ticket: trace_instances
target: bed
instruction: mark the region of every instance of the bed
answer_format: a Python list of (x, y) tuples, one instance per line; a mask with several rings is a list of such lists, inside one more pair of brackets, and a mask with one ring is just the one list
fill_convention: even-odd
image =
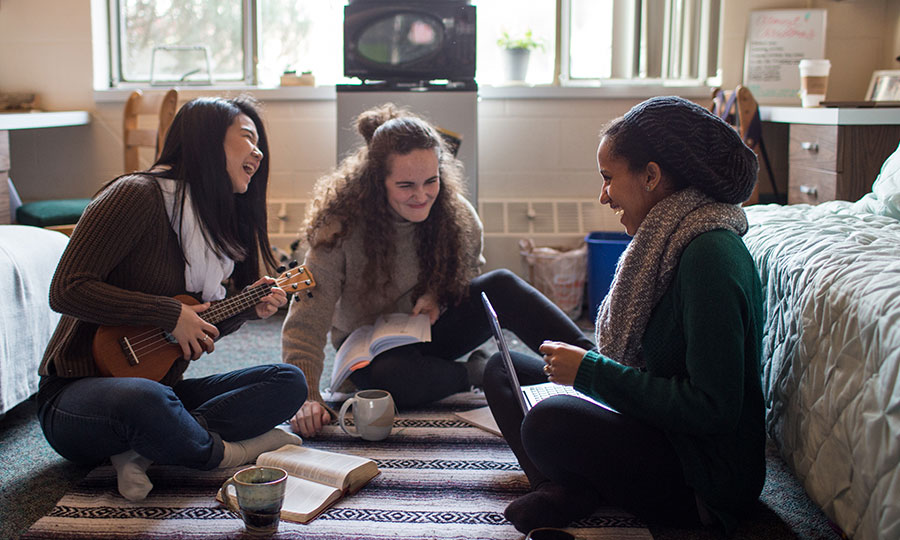
[(35, 393), (38, 385), (38, 366), (46, 346), (59, 319), (59, 315), (50, 309), (48, 296), (50, 283), (59, 259), (69, 238), (61, 233), (37, 227), (14, 225), (0, 225), (0, 295), (3, 305), (0, 311), (0, 416)]
[(900, 538), (900, 308), (900, 148), (885, 163), (871, 193), (857, 202), (833, 201), (817, 205), (767, 205), (747, 207), (750, 229), (744, 239), (758, 266), (766, 298), (766, 321), (762, 364), (768, 431), (811, 497), (850, 538)]

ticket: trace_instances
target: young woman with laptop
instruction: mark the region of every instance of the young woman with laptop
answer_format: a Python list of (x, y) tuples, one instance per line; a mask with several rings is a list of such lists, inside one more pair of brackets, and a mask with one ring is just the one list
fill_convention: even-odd
[(602, 181), (600, 201), (616, 211), (632, 240), (619, 262), (611, 289), (602, 303), (596, 323), (597, 350), (556, 339), (540, 345), (541, 358), (513, 353), (515, 369), (522, 385), (549, 381), (569, 386), (610, 406), (618, 413), (573, 396), (556, 396), (540, 401), (524, 415), (498, 354), (489, 360), (483, 389), (496, 421), (530, 481), (532, 491), (509, 504), (504, 515), (523, 533), (541, 527), (563, 527), (605, 504), (621, 507), (647, 522), (691, 526), (710, 525), (732, 532), (741, 514), (755, 505), (765, 478), (764, 408), (759, 369), (763, 316), (762, 290), (756, 267), (741, 238), (749, 226), (740, 204), (750, 196), (757, 179), (757, 158), (729, 125), (699, 106), (677, 97), (659, 97), (642, 102), (603, 131), (597, 157)]

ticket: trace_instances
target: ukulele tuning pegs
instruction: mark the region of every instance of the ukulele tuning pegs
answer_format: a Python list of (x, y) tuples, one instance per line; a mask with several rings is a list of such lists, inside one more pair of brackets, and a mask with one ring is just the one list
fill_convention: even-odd
[(280, 265), (276, 270), (278, 274), (284, 273), (286, 271), (286, 267), (284, 265)]
[(290, 267), (293, 268), (297, 267), (299, 263), (298, 262), (297, 260), (292, 260), (289, 264)]
[(307, 296), (308, 298), (312, 298), (313, 297), (313, 293), (311, 291), (307, 291)]
[(298, 296), (294, 296), (293, 298), (295, 302), (299, 302), (300, 301), (300, 297)]

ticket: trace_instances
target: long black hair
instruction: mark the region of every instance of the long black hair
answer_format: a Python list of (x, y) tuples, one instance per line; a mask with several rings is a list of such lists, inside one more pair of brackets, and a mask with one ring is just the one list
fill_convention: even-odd
[[(258, 110), (258, 103), (251, 96), (240, 96), (232, 99), (214, 98), (198, 98), (185, 103), (177, 113), (169, 130), (160, 156), (146, 174), (179, 181), (175, 203), (183, 208), (185, 187), (190, 186), (192, 206), (199, 219), (206, 242), (215, 253), (228, 256), (236, 262), (232, 276), (235, 286), (242, 287), (254, 282), (259, 276), (261, 259), (270, 269), (276, 266), (268, 239), (267, 226), (266, 196), (269, 170), (269, 153), (267, 135)], [(227, 170), (224, 143), (227, 130), (240, 114), (245, 114), (254, 122), (258, 137), (257, 146), (264, 156), (245, 193), (236, 194)]]

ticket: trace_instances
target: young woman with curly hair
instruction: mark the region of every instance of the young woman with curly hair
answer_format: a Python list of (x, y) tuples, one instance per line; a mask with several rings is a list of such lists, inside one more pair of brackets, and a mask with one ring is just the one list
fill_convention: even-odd
[(450, 153), (438, 132), (424, 120), (389, 103), (361, 113), (355, 126), (367, 144), (341, 162), (336, 171), (320, 179), (314, 190), (314, 201), (305, 223), (306, 266), (318, 278), (314, 298), (291, 304), (283, 329), (283, 360), (304, 370), (309, 384), (308, 399), (290, 422), (294, 430), (307, 437), (316, 435), (335, 415), (324, 404), (319, 389), (328, 330), (336, 349), (354, 329), (373, 323), (379, 315), (395, 312), (429, 315), (433, 341), (394, 348), (375, 357), (369, 365), (352, 373), (349, 380), (357, 389), (378, 388), (390, 391), (398, 408), (415, 407), (479, 385), (485, 361), (455, 362), (491, 336), (479, 294), (485, 290), (513, 332), (534, 337), (526, 343), (536, 351), (543, 339), (568, 339), (590, 346), (582, 332), (556, 306), (528, 284), (507, 270), (496, 270), (479, 276), (482, 264), (482, 225), (474, 209), (464, 197), (461, 162)]

